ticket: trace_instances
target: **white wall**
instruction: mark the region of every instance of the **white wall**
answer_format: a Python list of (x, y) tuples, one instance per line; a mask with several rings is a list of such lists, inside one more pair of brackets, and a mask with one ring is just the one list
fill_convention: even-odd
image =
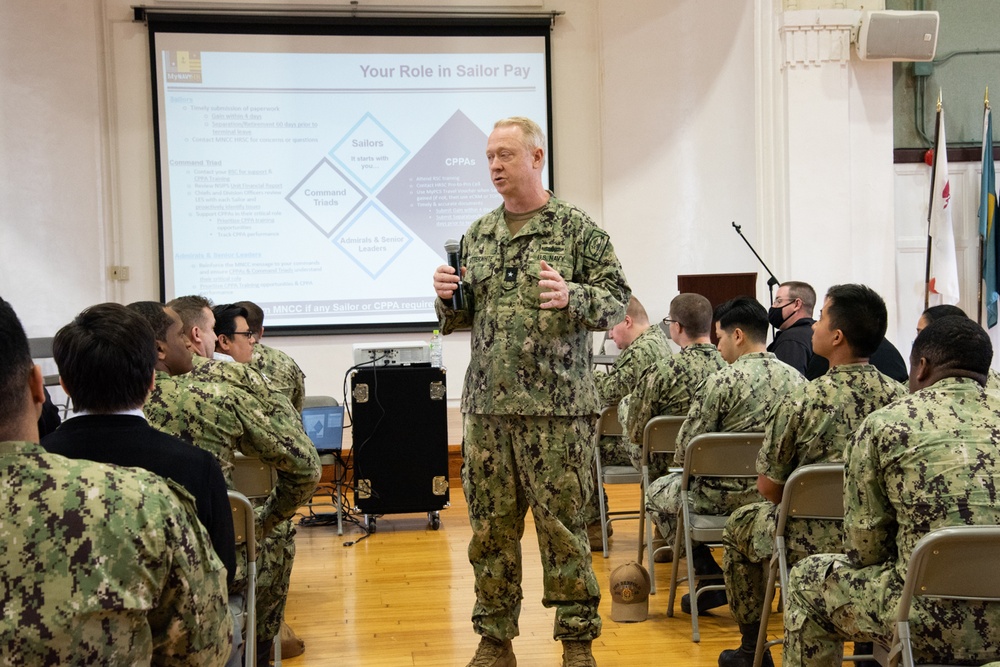
[[(812, 123), (818, 133), (831, 121), (851, 145), (836, 158), (787, 141), (809, 141), (800, 118), (791, 137), (779, 133), (774, 146), (767, 126), (791, 111), (787, 87), (798, 85), (781, 60), (774, 2), (735, 0), (538, 0), (537, 6), (565, 11), (552, 32), (556, 186), (559, 195), (582, 206), (609, 230), (635, 291), (656, 318), (665, 314), (678, 274), (760, 270), (756, 261), (729, 225), (735, 220), (781, 278), (809, 279), (821, 290), (836, 281), (872, 281), (895, 303), (893, 228), (904, 198), (891, 163), (891, 82), (880, 67), (862, 66), (854, 58), (836, 78), (834, 96)], [(0, 2), (0, 230), (0, 294), (14, 303), (31, 335), (50, 335), (84, 306), (103, 300), (131, 301), (159, 296), (147, 37), (144, 25), (133, 23), (129, 0)], [(308, 392), (339, 396), (355, 336), (272, 338), (270, 342), (293, 353), (308, 373)], [(807, 174), (811, 159), (823, 174), (847, 173), (837, 184), (837, 214), (802, 220), (826, 198), (823, 178), (789, 177), (787, 159), (793, 154)], [(444, 355), (452, 374), (448, 395), (457, 399), (469, 354), (467, 334), (446, 337)], [(840, 240), (834, 218), (850, 232), (847, 243), (837, 246), (850, 260), (835, 264), (826, 260), (823, 233)], [(104, 268), (113, 262), (129, 265), (132, 279), (125, 283), (108, 282)], [(908, 348), (911, 315), (900, 302), (900, 335), (889, 337)], [(387, 340), (416, 338), (411, 334), (380, 336)], [(522, 6), (518, 0), (494, 2)]]

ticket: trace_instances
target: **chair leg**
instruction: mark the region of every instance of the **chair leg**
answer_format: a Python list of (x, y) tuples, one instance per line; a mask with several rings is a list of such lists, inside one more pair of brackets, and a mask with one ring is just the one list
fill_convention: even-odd
[(678, 580), (680, 553), (680, 545), (682, 533), (684, 529), (683, 514), (679, 512), (676, 519), (677, 524), (675, 532), (675, 540), (673, 550), (673, 555), (669, 594), (668, 599), (667, 614), (668, 618), (673, 616), (674, 605)]
[(776, 554), (770, 559), (768, 580), (765, 589), (765, 599), (763, 605), (757, 642), (755, 652), (753, 667), (761, 667), (764, 651), (768, 646), (783, 642), (783, 640), (776, 640), (772, 643), (767, 641), (767, 628), (774, 597), (778, 568), (778, 559)]
[(281, 636), (280, 625), (279, 630), (273, 641), (274, 651), (274, 658), (273, 663), (275, 667), (281, 667), (282, 662), (281, 653)]
[(653, 546), (653, 531), (657, 529), (651, 519), (650, 515), (646, 513), (642, 520), (642, 525), (646, 526), (646, 544), (640, 547), (640, 566), (642, 563), (642, 549), (645, 549), (649, 557), (649, 572), (651, 583), (651, 589), (650, 594), (656, 594), (655, 564)]
[(603, 480), (603, 472), (600, 457), (600, 451), (599, 446), (595, 448), (595, 460), (596, 480), (595, 493), (598, 497), (599, 507), (599, 520), (601, 524), (603, 555), (605, 559), (609, 558), (608, 537), (608, 522), (607, 510), (604, 499)]

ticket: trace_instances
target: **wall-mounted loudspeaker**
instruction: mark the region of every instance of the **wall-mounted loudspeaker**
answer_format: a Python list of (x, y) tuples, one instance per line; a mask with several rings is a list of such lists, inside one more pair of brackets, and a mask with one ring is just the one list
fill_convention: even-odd
[(911, 61), (932, 61), (935, 55), (939, 23), (939, 14), (935, 11), (866, 11), (862, 13), (861, 21), (856, 44), (859, 57), (863, 60)]

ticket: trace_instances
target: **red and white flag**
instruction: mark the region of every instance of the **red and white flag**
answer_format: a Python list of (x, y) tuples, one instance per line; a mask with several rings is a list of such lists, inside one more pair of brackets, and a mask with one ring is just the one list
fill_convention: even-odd
[(959, 300), (959, 279), (952, 218), (951, 199), (943, 108), (938, 114), (938, 140), (934, 152), (935, 163), (933, 189), (930, 202), (929, 225), (928, 232), (931, 238), (930, 251), (931, 255), (929, 279), (929, 289), (931, 293), (939, 295), (941, 304), (957, 304)]

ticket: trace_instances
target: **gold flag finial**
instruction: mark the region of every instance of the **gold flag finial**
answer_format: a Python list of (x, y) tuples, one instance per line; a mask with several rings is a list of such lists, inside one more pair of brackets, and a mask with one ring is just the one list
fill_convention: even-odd
[(940, 88), (939, 89), (939, 94), (938, 96), (936, 108), (937, 112), (940, 112), (942, 108), (942, 92)]
[(984, 102), (984, 106), (986, 109), (990, 109), (989, 98), (989, 89), (987, 84), (985, 91)]

